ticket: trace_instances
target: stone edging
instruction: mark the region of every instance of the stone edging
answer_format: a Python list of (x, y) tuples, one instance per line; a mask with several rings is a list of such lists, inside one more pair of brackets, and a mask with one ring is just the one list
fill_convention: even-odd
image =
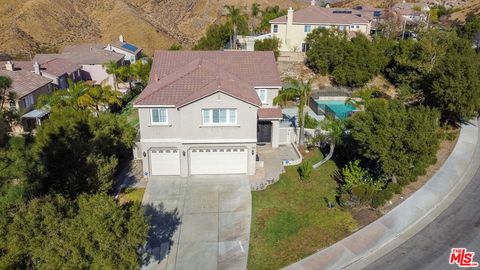
[(403, 202), (386, 214), (375, 221), (349, 236), (334, 244), (308, 257), (285, 268), (289, 270), (324, 269), (360, 269), (402, 244), (430, 223), (457, 198), (460, 193), (471, 180), (480, 166), (480, 146), (478, 121), (474, 120), (472, 125), (463, 125), (457, 144), (445, 163), (431, 178), (428, 182)]

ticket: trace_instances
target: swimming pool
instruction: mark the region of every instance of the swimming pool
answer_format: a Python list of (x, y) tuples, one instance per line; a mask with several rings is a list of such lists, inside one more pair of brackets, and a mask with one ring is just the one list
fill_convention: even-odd
[(343, 101), (339, 101), (319, 100), (315, 100), (315, 102), (319, 105), (317, 106), (327, 114), (334, 114), (337, 118), (344, 119), (350, 116), (352, 111), (353, 111), (357, 109), (353, 106), (349, 104), (345, 104), (345, 102)]

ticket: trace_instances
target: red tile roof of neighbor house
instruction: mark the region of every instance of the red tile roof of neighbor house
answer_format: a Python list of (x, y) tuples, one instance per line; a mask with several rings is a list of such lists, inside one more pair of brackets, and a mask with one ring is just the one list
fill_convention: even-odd
[(260, 108), (258, 111), (258, 118), (261, 119), (282, 119), (283, 117), (281, 108)]
[(76, 71), (76, 70), (80, 69), (80, 65), (76, 64), (73, 63), (66, 59), (56, 58), (54, 59), (49, 61), (45, 63), (41, 64), (41, 71), (55, 76), (60, 76), (64, 74), (70, 74)]
[(53, 81), (51, 80), (36, 74), (30, 71), (22, 70), (9, 71), (9, 70), (0, 69), (0, 76), (6, 76), (12, 78), (12, 86), (7, 90), (16, 93), (16, 98), (19, 99), (35, 91)]
[[(367, 24), (368, 20), (364, 18), (351, 14), (341, 14), (343, 13), (335, 14), (333, 12), (334, 9), (317, 7), (318, 6), (310, 6), (303, 9), (298, 10), (293, 12), (293, 23), (300, 24), (308, 23), (315, 24)], [(287, 15), (276, 18), (270, 21), (270, 23), (287, 23)]]
[(254, 87), (281, 87), (282, 83), (277, 69), (273, 52), (226, 52), (222, 51), (192, 52), (159, 51), (155, 53), (149, 84), (136, 100), (134, 105), (172, 105), (180, 107), (217, 92), (222, 92), (256, 106), (262, 106)]

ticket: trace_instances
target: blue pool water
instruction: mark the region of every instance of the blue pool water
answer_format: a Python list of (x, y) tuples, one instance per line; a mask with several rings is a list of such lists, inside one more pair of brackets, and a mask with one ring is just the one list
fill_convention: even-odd
[(316, 100), (316, 102), (321, 109), (327, 113), (331, 113), (335, 114), (335, 116), (341, 119), (345, 119), (345, 118), (349, 117), (352, 111), (357, 110), (354, 106), (347, 104), (346, 105), (344, 101), (332, 101)]

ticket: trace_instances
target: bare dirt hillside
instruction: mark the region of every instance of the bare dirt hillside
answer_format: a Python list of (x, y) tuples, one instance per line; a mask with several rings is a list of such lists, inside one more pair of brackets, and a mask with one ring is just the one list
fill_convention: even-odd
[(306, 4), (304, 0), (281, 0), (273, 2), (265, 0), (116, 0), (0, 0), (0, 52), (11, 54), (18, 54), (31, 53), (42, 47), (63, 46), (61, 45), (90, 42), (108, 42), (112, 40), (116, 40), (121, 32), (130, 41), (143, 47), (149, 53), (156, 49), (164, 49), (175, 43), (181, 43), (187, 46), (192, 44), (202, 36), (207, 26), (221, 19), (224, 5), (229, 4), (244, 7), (246, 13), (253, 2), (258, 2), (264, 7), (275, 4), (285, 8), (289, 6), (298, 7)]

